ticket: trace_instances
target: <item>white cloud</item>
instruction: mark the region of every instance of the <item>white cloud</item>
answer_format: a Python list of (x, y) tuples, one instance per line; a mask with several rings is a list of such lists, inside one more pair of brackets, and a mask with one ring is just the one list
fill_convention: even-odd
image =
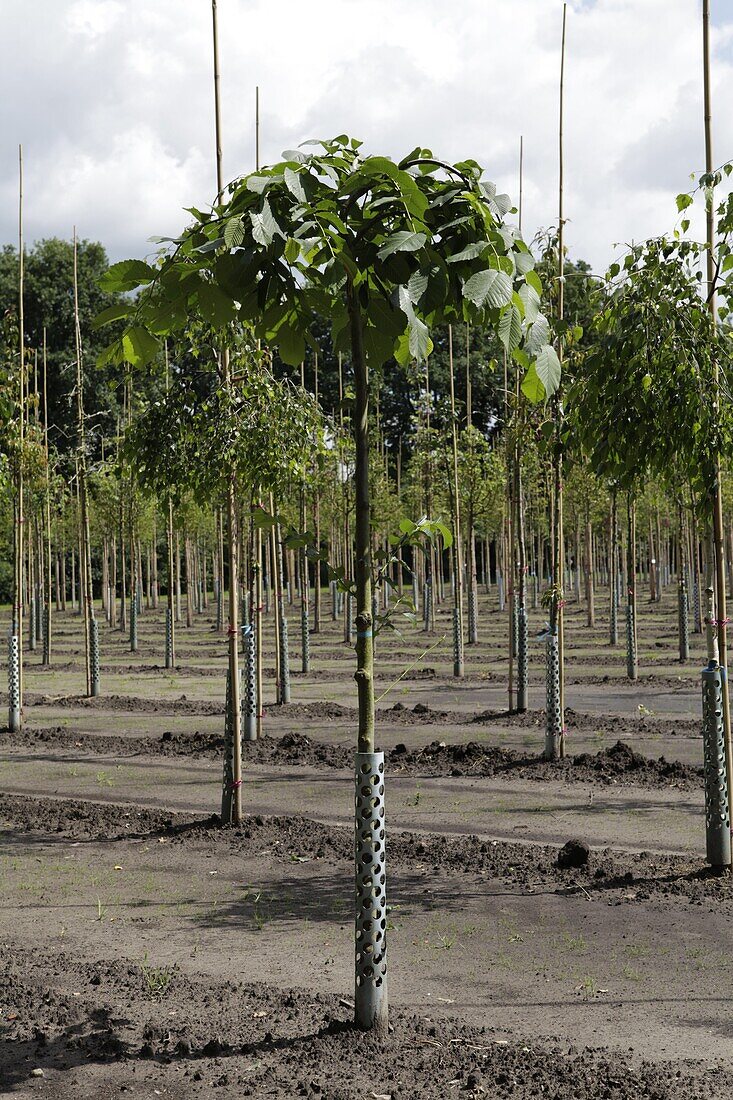
[[(219, 0), (225, 177), (254, 167), (254, 85), (261, 88), (261, 148), (265, 164), (303, 139), (346, 132), (365, 138), (368, 149), (401, 155), (417, 144), (428, 145), (445, 158), (476, 157), (501, 187), (516, 197), (519, 134), (525, 141), (524, 234), (556, 221), (560, 0), (462, 0), (447, 6), (442, 0), (314, 0)], [(210, 4), (204, 0), (4, 0), (5, 59), (0, 78), (0, 131), (5, 138), (0, 165), (0, 240), (15, 239), (16, 142), (23, 141), (26, 159), (27, 235), (69, 235), (75, 222), (80, 234), (104, 240), (114, 258), (148, 252), (146, 237), (179, 229), (184, 205), (203, 205), (214, 195), (214, 168)], [(612, 254), (613, 243), (664, 231), (675, 219), (674, 196), (703, 164), (700, 0), (572, 0), (568, 12), (565, 131), (567, 240), (572, 252), (601, 268)], [(713, 0), (715, 158), (733, 157), (733, 120), (726, 108), (733, 95), (733, 15), (720, 0)]]
[(76, 0), (69, 7), (67, 18), (67, 25), (71, 31), (93, 42), (107, 34), (111, 31), (118, 20), (124, 13), (124, 5), (118, 0)]

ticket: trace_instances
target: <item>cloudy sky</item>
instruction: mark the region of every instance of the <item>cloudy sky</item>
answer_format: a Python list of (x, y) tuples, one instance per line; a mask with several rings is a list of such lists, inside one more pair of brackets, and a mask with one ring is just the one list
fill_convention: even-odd
[[(524, 137), (524, 236), (556, 221), (558, 88), (562, 0), (219, 0), (225, 178), (231, 178), (254, 168), (254, 88), (261, 87), (261, 160), (267, 164), (302, 140), (345, 132), (364, 139), (369, 150), (399, 156), (420, 143), (446, 159), (476, 158), (503, 190), (517, 196), (519, 135)], [(185, 224), (184, 206), (207, 204), (215, 190), (210, 0), (3, 0), (3, 59), (0, 76), (0, 242), (17, 239), (17, 144), (24, 148), (27, 240), (53, 235), (69, 236), (75, 223), (81, 236), (102, 240), (113, 259), (149, 254), (151, 235), (172, 235)], [(570, 254), (589, 259), (598, 270), (612, 258), (616, 243), (665, 231), (676, 220), (674, 197), (703, 166), (701, 0), (569, 0), (566, 75), (566, 208)], [(714, 153), (716, 164), (733, 156), (733, 3), (713, 0)]]

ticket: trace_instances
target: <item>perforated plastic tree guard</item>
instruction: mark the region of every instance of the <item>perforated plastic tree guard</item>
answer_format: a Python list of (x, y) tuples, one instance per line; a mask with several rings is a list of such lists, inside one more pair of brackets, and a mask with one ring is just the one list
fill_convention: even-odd
[(680, 661), (686, 661), (689, 657), (689, 632), (688, 601), (685, 580), (680, 580), (678, 595), (679, 646), (679, 653)]
[(472, 583), (469, 588), (468, 599), (469, 627), (469, 640), (472, 645), (478, 643), (478, 616), (477, 595), (476, 586)]
[(137, 652), (138, 648), (138, 600), (136, 594), (131, 603), (130, 626), (130, 648), (131, 652)]
[(629, 602), (626, 608), (626, 631), (627, 653), (627, 675), (629, 679), (636, 679), (637, 673), (637, 665), (636, 644), (634, 624), (635, 621), (633, 604)]
[(99, 634), (98, 623), (95, 617), (91, 615), (89, 625), (90, 647), (91, 694), (93, 697), (100, 696), (100, 665)]
[(44, 604), (42, 618), (43, 657), (43, 664), (47, 666), (50, 662), (50, 621), (49, 606)]
[(553, 758), (558, 754), (562, 733), (562, 713), (560, 701), (560, 672), (558, 638), (557, 634), (549, 634), (547, 638), (546, 667), (546, 716), (545, 755), (549, 758)]
[(707, 861), (714, 867), (723, 867), (731, 864), (730, 807), (726, 773), (722, 695), (725, 677), (725, 669), (712, 663), (702, 671), (704, 779), (705, 784), (706, 840)]
[(305, 673), (309, 672), (310, 660), (310, 637), (309, 612), (307, 604), (304, 601), (301, 605), (301, 635), (302, 657), (302, 672)]
[(286, 617), (283, 613), (281, 619), (280, 642), (280, 659), (281, 701), (285, 704), (289, 703), (291, 694), (290, 687), (289, 646), (288, 635), (288, 625)]
[(387, 1009), (387, 975), (386, 930), (387, 921), (384, 756), (383, 752), (357, 753), (355, 758), (355, 1018), (357, 1026), (367, 1029), (386, 1025)]
[(9, 714), (8, 725), (11, 732), (18, 732), (21, 727), (20, 698), (19, 655), (18, 635), (11, 635), (9, 639), (8, 660), (8, 676)]
[(353, 608), (354, 604), (352, 592), (348, 592), (346, 599), (346, 612), (345, 635), (345, 640), (347, 644), (351, 644), (354, 630), (354, 617)]
[(255, 741), (257, 737), (257, 714), (258, 710), (256, 668), (256, 640), (255, 627), (253, 623), (243, 627), (245, 688), (243, 698), (244, 711), (243, 715), (242, 736), (244, 741)]
[(168, 670), (173, 667), (173, 620), (171, 607), (166, 607), (166, 641), (165, 666)]
[(519, 606), (517, 610), (517, 710), (526, 710), (528, 703), (528, 631), (527, 612), (525, 607)]
[(457, 606), (453, 608), (453, 647), (454, 669), (454, 676), (459, 677), (463, 677), (464, 672), (463, 634), (462, 625), (462, 617), (461, 608)]

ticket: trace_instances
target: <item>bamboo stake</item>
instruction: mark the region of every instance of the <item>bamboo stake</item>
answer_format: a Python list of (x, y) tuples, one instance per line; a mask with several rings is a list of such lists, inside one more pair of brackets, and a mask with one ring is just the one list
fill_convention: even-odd
[[(713, 535), (717, 599), (714, 613), (717, 621), (717, 659), (723, 668), (727, 668), (727, 622), (723, 512), (720, 458), (719, 453), (716, 457), (715, 481), (713, 493)], [(703, 0), (703, 59), (704, 81), (704, 118), (706, 173), (713, 174), (711, 91), (709, 35), (709, 0)], [(714, 241), (714, 212), (712, 190), (712, 185), (707, 196), (706, 221), (707, 243), (707, 268), (708, 302), (713, 326), (716, 326), (716, 305), (714, 287), (715, 269), (713, 253)], [(722, 700), (724, 740), (728, 791), (733, 790), (733, 746), (731, 738), (730, 704), (727, 679), (724, 675), (722, 682)], [(716, 358), (714, 366), (714, 400), (718, 410), (720, 403), (719, 365)], [(712, 647), (708, 646), (708, 657), (713, 660)]]
[(19, 724), (18, 728), (22, 728), (23, 716), (23, 596), (24, 512), (24, 484), (22, 462), (24, 443), (25, 368), (24, 295), (24, 237), (23, 214), (23, 156), (22, 144), (19, 148), (19, 216), (18, 220), (19, 250), (19, 421), (20, 453), (16, 478), (17, 502), (15, 512), (15, 564), (13, 622), (14, 632), (17, 638), (18, 654), (18, 672)]
[[(227, 482), (227, 505), (229, 564), (229, 624), (228, 629), (232, 748), (232, 796), (231, 814), (233, 824), (240, 824), (242, 815), (241, 723), (238, 640), (238, 536), (236, 518), (236, 482), (234, 470), (230, 470)], [(216, 155), (217, 198), (221, 197), (223, 189), (219, 51), (218, 45), (217, 0), (212, 0), (212, 13)], [(226, 388), (231, 391), (232, 383), (228, 348), (222, 348), (220, 356), (220, 371)]]

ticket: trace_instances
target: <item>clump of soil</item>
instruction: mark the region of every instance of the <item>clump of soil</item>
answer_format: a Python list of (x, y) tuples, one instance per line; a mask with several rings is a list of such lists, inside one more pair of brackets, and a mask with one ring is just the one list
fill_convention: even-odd
[(607, 1097), (617, 1100), (723, 1100), (733, 1089), (730, 1072), (696, 1063), (632, 1064), (626, 1056), (602, 1050), (577, 1051), (506, 1036), (489, 1027), (475, 1028), (450, 1019), (418, 1017), (392, 1009), (390, 1035), (381, 1041), (352, 1028), (350, 1003), (333, 995), (288, 991), (234, 977), (227, 980), (184, 974), (174, 967), (154, 971), (135, 960), (91, 961), (64, 953), (46, 954), (14, 944), (0, 946), (0, 1005), (4, 1039), (0, 1052), (0, 1085), (12, 1092), (27, 1086), (32, 1076), (48, 1078), (49, 1094), (60, 1100), (80, 1100), (164, 1083), (166, 1093), (194, 1098), (267, 1096), (269, 1100), (288, 1100), (300, 1096), (333, 1100), (358, 1100), (370, 1096), (413, 1100), (417, 1081), (422, 1100), (442, 1100), (446, 1096), (491, 1096), (501, 1100), (535, 1100), (540, 1097), (586, 1100)]
[(45, 694), (27, 693), (24, 696), (24, 705), (29, 707), (38, 706), (51, 706), (64, 709), (79, 708), (117, 712), (210, 715), (224, 714), (224, 699), (221, 703), (213, 701), (188, 699), (184, 694), (178, 699), (160, 699), (123, 695), (103, 695), (95, 697), (79, 695), (54, 696)]
[(598, 783), (605, 785), (630, 783), (647, 787), (672, 786), (683, 789), (696, 789), (701, 785), (702, 770), (676, 761), (667, 761), (663, 756), (655, 760), (635, 751), (622, 741), (595, 754), (584, 753), (549, 762), (540, 755), (527, 754), (474, 741), (461, 744), (447, 744), (441, 741), (433, 741), (420, 750), (408, 750), (404, 744), (398, 744), (390, 755), (391, 767), (401, 771), (432, 775), (455, 775), (515, 777), (525, 779), (576, 781)]
[[(733, 912), (733, 874), (712, 871), (692, 857), (592, 849), (584, 866), (568, 868), (558, 867), (558, 848), (549, 845), (517, 843), (485, 839), (475, 835), (448, 835), (395, 830), (388, 834), (388, 862), (393, 872), (437, 871), (484, 876), (529, 891), (541, 889), (596, 895), (614, 904), (655, 899), (671, 903), (678, 900)], [(17, 830), (102, 841), (144, 836), (162, 837), (170, 844), (194, 845), (215, 851), (223, 848), (287, 860), (353, 861), (353, 827), (328, 825), (306, 817), (247, 815), (240, 826), (221, 826), (217, 814), (203, 820), (192, 815), (163, 813), (112, 804), (6, 795), (0, 797), (0, 821)]]
[(590, 857), (590, 848), (585, 842), (573, 839), (567, 842), (559, 851), (557, 857), (557, 866), (561, 869), (579, 868), (587, 865)]
[[(387, 755), (392, 772), (424, 776), (460, 776), (516, 778), (543, 781), (579, 782), (606, 785), (634, 785), (648, 788), (669, 787), (685, 790), (698, 789), (702, 781), (703, 770), (660, 756), (656, 760), (637, 752), (620, 740), (614, 745), (595, 754), (583, 753), (548, 762), (540, 754), (529, 754), (472, 741), (456, 744), (435, 740), (419, 749), (408, 749), (404, 743), (398, 743)], [(195, 731), (191, 733), (166, 731), (159, 737), (120, 737), (98, 734), (78, 734), (65, 727), (58, 726), (38, 730), (28, 729), (7, 736), (5, 744), (27, 747), (41, 744), (63, 748), (82, 748), (89, 752), (122, 756), (145, 754), (216, 758), (222, 755), (224, 744), (223, 735)], [(305, 766), (330, 769), (349, 769), (352, 765), (354, 751), (351, 747), (320, 741), (295, 731), (278, 737), (271, 736), (243, 745), (244, 763), (279, 766)]]

